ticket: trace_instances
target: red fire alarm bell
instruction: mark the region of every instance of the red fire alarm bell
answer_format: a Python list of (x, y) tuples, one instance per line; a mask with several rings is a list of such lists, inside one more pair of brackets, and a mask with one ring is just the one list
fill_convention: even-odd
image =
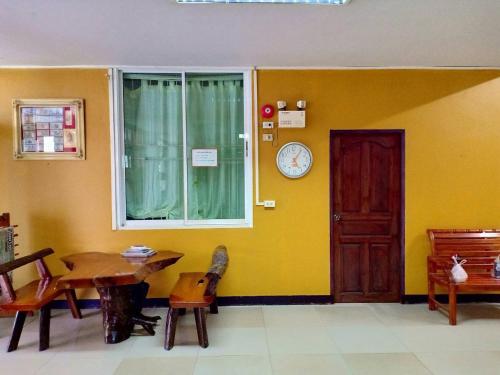
[(269, 104), (265, 104), (267, 105), (262, 106), (261, 110), (261, 114), (263, 118), (269, 118), (273, 117), (275, 111), (273, 106)]

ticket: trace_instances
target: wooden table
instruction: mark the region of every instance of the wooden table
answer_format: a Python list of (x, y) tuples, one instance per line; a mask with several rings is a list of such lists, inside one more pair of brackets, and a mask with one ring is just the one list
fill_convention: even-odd
[(146, 258), (125, 258), (116, 253), (92, 252), (79, 253), (60, 258), (72, 272), (59, 279), (57, 284), (58, 288), (96, 288), (100, 296), (101, 307), (103, 314), (104, 337), (106, 343), (116, 343), (126, 340), (130, 335), (134, 326), (133, 317), (140, 313), (148, 288), (148, 284), (143, 282), (147, 276), (177, 262), (184, 254), (171, 251), (158, 251), (156, 255)]

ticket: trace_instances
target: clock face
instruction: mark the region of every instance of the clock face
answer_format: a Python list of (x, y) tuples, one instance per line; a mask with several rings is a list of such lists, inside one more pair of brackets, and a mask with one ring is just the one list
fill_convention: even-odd
[(299, 178), (308, 173), (311, 168), (313, 159), (312, 154), (308, 147), (301, 143), (297, 142), (291, 142), (286, 144), (278, 151), (276, 160), (279, 171), (285, 176), (291, 178)]

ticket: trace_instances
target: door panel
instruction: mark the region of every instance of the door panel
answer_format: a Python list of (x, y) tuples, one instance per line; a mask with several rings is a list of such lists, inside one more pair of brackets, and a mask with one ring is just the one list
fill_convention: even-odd
[(378, 131), (354, 132), (332, 132), (331, 138), (332, 214), (332, 229), (333, 289), (335, 302), (362, 302), (395, 301), (400, 300), (401, 252), (401, 165), (401, 149), (402, 137), (401, 133)]
[(390, 261), (390, 248), (389, 244), (370, 244), (370, 265), (369, 269), (370, 273), (370, 292), (386, 292), (390, 291), (389, 283)]
[(342, 262), (342, 278), (343, 290), (347, 292), (358, 292), (362, 290), (360, 267), (362, 251), (360, 244), (347, 244), (342, 246), (342, 252), (343, 256), (340, 258)]

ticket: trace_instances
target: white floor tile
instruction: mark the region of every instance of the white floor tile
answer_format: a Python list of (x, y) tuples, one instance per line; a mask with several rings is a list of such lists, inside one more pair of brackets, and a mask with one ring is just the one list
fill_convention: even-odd
[(40, 368), (36, 375), (65, 375), (69, 374), (74, 375), (86, 375), (90, 374), (97, 375), (108, 375), (113, 373), (123, 359), (123, 357), (112, 355), (114, 356), (107, 355), (106, 353), (86, 354), (77, 353), (58, 353), (51, 358), (47, 363)]
[(189, 375), (193, 374), (196, 358), (197, 357), (171, 357), (167, 358), (159, 357), (145, 357), (143, 358), (129, 358), (123, 359), (114, 373), (116, 375), (137, 375), (141, 374), (146, 375), (152, 374), (173, 375)]
[(328, 330), (331, 337), (338, 347), (341, 353), (392, 353), (409, 352), (408, 348), (387, 328), (362, 327), (360, 328), (349, 327), (347, 328), (335, 327)]
[[(56, 354), (54, 353), (50, 353), (43, 355), (38, 355), (28, 354), (24, 353), (22, 356), (16, 355), (2, 356), (0, 359), (0, 369), (2, 374), (30, 375), (35, 374)], [(8, 354), (15, 353), (13, 352)]]
[(314, 306), (310, 305), (293, 305), (291, 306), (263, 306), (262, 309), (266, 327), (272, 328), (289, 327), (319, 327), (324, 325), (324, 324)]
[(278, 354), (313, 354), (336, 353), (340, 352), (335, 343), (328, 334), (325, 328), (319, 327), (289, 327), (285, 328), (266, 328), (269, 348), (271, 355)]
[(211, 329), (209, 326), (208, 330), (209, 346), (199, 351), (199, 356), (212, 356), (235, 355), (268, 355), (268, 349), (265, 328), (221, 328)]
[(350, 374), (347, 366), (340, 354), (296, 354), (294, 355), (271, 355), (271, 361), (273, 370), (273, 374), (280, 375), (302, 375), (306, 374), (317, 375), (329, 375), (333, 374), (337, 375)]
[(370, 304), (377, 318), (387, 326), (423, 326), (448, 325), (448, 318), (443, 314), (438, 311), (430, 311), (427, 306), (427, 304), (417, 304), (405, 305), (397, 303), (390, 304)]
[[(208, 327), (227, 328), (260, 328), (264, 327), (264, 321), (263, 310), (261, 306), (236, 306), (232, 307), (219, 307), (219, 314), (207, 314), (207, 323)], [(194, 325), (194, 317), (192, 317), (193, 323)]]
[(357, 354), (344, 354), (343, 357), (347, 364), (352, 374), (359, 375), (430, 375), (431, 373), (418, 359), (413, 353), (398, 353), (376, 354)]
[(381, 320), (377, 316), (369, 304), (358, 304), (354, 305), (350, 304), (336, 304), (332, 305), (324, 305), (314, 306), (324, 324), (334, 327), (352, 327), (356, 328), (363, 327), (382, 327), (384, 326)]
[(446, 352), (424, 353), (415, 353), (421, 362), (436, 375), (468, 375), (473, 374), (490, 375), (496, 375), (500, 373), (500, 351), (494, 352)]
[(434, 352), (457, 351), (500, 351), (500, 342), (497, 330), (490, 327), (481, 325), (471, 326), (460, 325), (454, 326), (444, 325), (446, 326), (422, 327), (396, 327), (392, 329), (396, 335), (411, 351), (418, 352)]
[(164, 332), (157, 332), (155, 336), (139, 336), (131, 337), (129, 340), (133, 343), (128, 354), (131, 357), (139, 357), (154, 356), (158, 357), (167, 356), (172, 357), (185, 356), (196, 357), (200, 349), (197, 338), (196, 329), (195, 327), (177, 327), (174, 346), (171, 350), (167, 351), (164, 348), (164, 342), (165, 336)]
[(199, 357), (196, 364), (194, 372), (195, 375), (265, 375), (272, 374), (270, 362), (268, 356), (221, 356), (219, 357)]

